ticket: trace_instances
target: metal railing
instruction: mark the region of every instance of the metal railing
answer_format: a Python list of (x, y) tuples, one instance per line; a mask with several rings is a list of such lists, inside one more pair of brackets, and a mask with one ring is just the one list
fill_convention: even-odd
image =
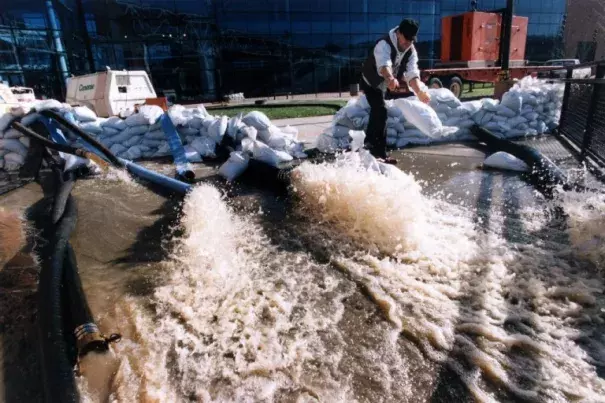
[[(566, 140), (572, 144), (579, 150), (581, 162), (589, 158), (601, 166), (605, 166), (605, 61), (598, 62), (567, 67), (567, 73), (565, 81), (565, 89), (558, 133)], [(592, 78), (584, 79), (573, 79), (574, 69), (591, 67), (593, 72)]]

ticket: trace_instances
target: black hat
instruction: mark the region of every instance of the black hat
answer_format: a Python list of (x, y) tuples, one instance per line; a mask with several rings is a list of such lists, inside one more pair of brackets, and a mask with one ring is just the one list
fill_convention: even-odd
[(417, 40), (417, 34), (419, 30), (419, 25), (415, 20), (409, 19), (403, 19), (399, 25), (398, 31), (408, 40), (415, 41)]

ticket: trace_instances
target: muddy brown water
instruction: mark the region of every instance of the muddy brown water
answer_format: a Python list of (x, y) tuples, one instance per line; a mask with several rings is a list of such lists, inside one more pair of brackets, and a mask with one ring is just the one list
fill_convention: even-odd
[[(121, 332), (124, 339), (115, 349), (115, 360), (89, 365), (87, 375), (79, 382), (88, 401), (315, 401), (345, 401), (440, 402), (486, 400), (515, 401), (523, 395), (516, 388), (541, 391), (527, 401), (560, 401), (561, 393), (548, 394), (549, 387), (538, 374), (542, 368), (560, 365), (549, 355), (531, 356), (521, 344), (503, 350), (494, 346), (484, 347), (501, 363), (509, 363), (505, 380), (484, 356), (465, 354), (465, 343), (484, 343), (480, 337), (456, 339), (445, 359), (433, 359), (414, 331), (394, 331), (393, 317), (383, 309), (374, 283), (351, 268), (344, 269), (332, 261), (332, 255), (354, 253), (350, 246), (339, 249), (334, 233), (322, 233), (321, 225), (295, 215), (293, 201), (280, 192), (243, 185), (220, 189), (226, 196), (229, 220), (244, 220), (242, 234), (250, 239), (237, 239), (245, 255), (238, 276), (249, 281), (229, 294), (197, 287), (221, 282), (214, 278), (186, 288), (191, 295), (181, 296), (184, 284), (176, 284), (174, 275), (184, 263), (169, 263), (181, 252), (183, 201), (158, 194), (133, 181), (114, 176), (79, 181), (73, 192), (79, 207), (78, 224), (71, 239), (88, 300), (103, 332)], [(529, 234), (521, 208), (542, 208), (546, 201), (516, 175), (477, 169), (485, 154), (476, 150), (448, 147), (399, 153), (399, 167), (424, 184), (424, 194), (466, 210), (476, 227), (488, 232), (494, 220), (508, 244), (548, 243), (558, 232), (546, 226)], [(2, 298), (1, 357), (3, 372), (0, 394), (7, 402), (40, 401), (42, 394), (36, 348), (35, 310), (36, 264), (22, 255), (0, 272)], [(598, 394), (604, 387), (600, 378), (604, 339), (595, 333), (603, 329), (601, 309), (605, 308), (602, 289), (591, 293), (591, 304), (577, 306), (588, 319), (568, 325), (580, 329), (578, 337), (568, 339), (588, 352), (585, 361), (593, 365), (575, 379), (591, 382), (584, 387)], [(218, 301), (248, 301), (237, 307), (258, 313), (260, 319), (239, 319), (243, 329), (224, 330), (219, 318), (201, 318), (207, 311), (184, 312), (187, 300), (194, 309), (205, 292), (216, 293)], [(257, 369), (238, 363), (239, 347), (224, 347), (239, 331), (263, 338), (268, 351), (248, 360), (266, 361)], [(42, 195), (37, 184), (30, 184), (0, 197), (0, 206), (23, 210), (39, 201)], [(568, 262), (572, 275), (560, 274), (568, 285), (591, 281), (596, 289), (602, 286), (600, 273), (589, 263)], [(470, 283), (449, 303), (461, 311), (482, 311), (489, 307), (475, 309), (480, 291)], [(212, 325), (218, 356), (204, 349), (192, 335), (202, 335)], [(515, 326), (536, 328), (525, 333), (540, 339), (538, 318), (535, 326), (521, 320), (498, 328), (507, 334), (519, 334)], [(205, 277), (213, 273), (191, 271), (183, 274), (182, 282), (194, 282), (196, 273)], [(171, 165), (147, 163), (151, 169), (171, 173)], [(214, 166), (198, 169), (199, 177), (215, 176)], [(414, 316), (412, 301), (402, 300), (400, 308)], [(179, 316), (177, 321), (164, 320), (160, 314)], [(222, 267), (224, 257), (208, 260)], [(265, 294), (269, 305), (253, 299)], [(189, 336), (177, 335), (181, 328), (191, 332)], [(462, 373), (474, 375), (474, 380), (460, 378)], [(213, 364), (217, 372), (198, 367)], [(284, 299), (280, 313), (273, 310)], [(469, 384), (481, 392), (469, 390)], [(525, 365), (527, 372), (517, 370)]]

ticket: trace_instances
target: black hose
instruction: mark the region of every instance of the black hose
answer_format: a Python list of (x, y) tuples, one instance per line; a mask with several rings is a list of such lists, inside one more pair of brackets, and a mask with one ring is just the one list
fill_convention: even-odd
[(69, 358), (69, 350), (65, 340), (61, 293), (64, 263), (69, 237), (76, 224), (77, 209), (74, 198), (69, 194), (66, 201), (64, 213), (54, 228), (54, 234), (50, 236), (50, 240), (42, 255), (42, 266), (40, 274), (38, 290), (38, 326), (42, 359), (42, 370), (46, 400), (50, 402), (79, 402), (78, 391), (75, 384), (73, 366)]
[(529, 146), (516, 144), (508, 140), (501, 139), (486, 129), (476, 125), (471, 128), (472, 133), (490, 149), (494, 151), (504, 151), (518, 158), (527, 164), (530, 169), (530, 176), (538, 188), (547, 196), (552, 196), (552, 192), (557, 186), (561, 186), (565, 190), (579, 190), (579, 187), (571, 184), (566, 176), (559, 167), (535, 149)]
[(80, 137), (93, 146), (99, 151), (113, 164), (117, 167), (122, 168), (124, 167), (123, 163), (105, 146), (87, 133), (55, 111), (49, 110), (44, 110), (39, 113), (46, 117), (53, 119), (60, 124), (67, 130)]
[(75, 184), (75, 174), (70, 171), (64, 173), (59, 169), (55, 169), (56, 183), (57, 185), (53, 203), (53, 208), (51, 216), (52, 222), (53, 224), (57, 224), (60, 218), (63, 216), (68, 198)]
[(23, 135), (41, 143), (45, 146), (52, 149), (56, 151), (62, 152), (74, 155), (77, 155), (78, 149), (74, 147), (68, 145), (56, 143), (38, 134), (32, 130), (21, 124), (20, 122), (14, 121), (10, 126), (23, 134)]

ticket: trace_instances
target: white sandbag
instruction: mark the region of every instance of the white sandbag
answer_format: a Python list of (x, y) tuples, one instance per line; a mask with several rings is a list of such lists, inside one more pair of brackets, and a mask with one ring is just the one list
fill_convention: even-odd
[(259, 111), (252, 111), (243, 117), (242, 122), (248, 126), (251, 126), (255, 128), (259, 131), (266, 130), (271, 126), (271, 122), (269, 118), (263, 113)]
[(126, 130), (127, 126), (124, 120), (117, 116), (114, 116), (109, 118), (100, 124), (103, 128), (107, 127), (115, 129), (119, 131)]
[(122, 143), (125, 147), (129, 148), (138, 144), (142, 141), (143, 136), (141, 135), (137, 135), (139, 136), (133, 136), (129, 138), (124, 142)]
[(449, 89), (445, 88), (429, 88), (427, 91), (431, 98), (430, 105), (443, 104), (447, 104), (451, 108), (456, 108), (461, 106), (461, 102)]
[(396, 132), (401, 133), (405, 132), (405, 128), (404, 124), (400, 121), (396, 121), (392, 126), (392, 127)]
[(215, 120), (209, 128), (208, 131), (208, 136), (214, 140), (217, 144), (221, 143), (222, 139), (226, 132), (228, 123), (229, 120), (227, 116), (224, 116), (219, 119)]
[(543, 134), (547, 132), (548, 130), (548, 128), (544, 121), (539, 121), (535, 129), (536, 129), (537, 133), (539, 134)]
[(507, 92), (502, 96), (501, 106), (504, 106), (510, 110), (511, 110), (517, 115), (521, 113), (522, 105), (522, 100), (523, 102), (522, 96), (519, 90), (511, 90)]
[(3, 157), (6, 164), (7, 163), (11, 163), (16, 164), (20, 166), (24, 164), (25, 160), (25, 156), (18, 153), (12, 152), (7, 154)]
[[(471, 119), (466, 119), (460, 121), (457, 126), (460, 128), (467, 129), (468, 129), (475, 125), (475, 122)], [(450, 126), (449, 124), (448, 126)]]
[(253, 150), (253, 158), (260, 161), (264, 162), (272, 166), (277, 167), (284, 162), (290, 161), (294, 158), (286, 152), (274, 150), (265, 144), (255, 140)]
[(270, 147), (275, 150), (285, 151), (291, 140), (290, 138), (285, 136), (280, 133), (276, 133), (272, 135), (271, 135), (267, 142), (266, 143)]
[(365, 116), (368, 115), (368, 111), (360, 106), (356, 105), (350, 105), (352, 106), (348, 106), (344, 107), (344, 112), (347, 117), (353, 121), (355, 117), (356, 118), (360, 118)]
[(483, 104), (481, 100), (477, 100), (475, 101), (471, 101), (463, 102), (459, 108), (469, 113), (470, 117), (476, 113), (480, 110), (481, 110)]
[(126, 134), (130, 137), (131, 136), (141, 135), (147, 133), (149, 129), (149, 125), (140, 125), (138, 126), (130, 126), (125, 129), (127, 130), (122, 131), (122, 134)]
[(524, 114), (523, 117), (525, 117), (528, 121), (532, 121), (537, 119), (539, 116), (539, 114), (535, 112), (529, 112), (531, 113)]
[(59, 110), (64, 109), (64, 107), (62, 103), (58, 101), (53, 99), (48, 99), (50, 100), (45, 100), (37, 102), (33, 105), (33, 109), (39, 112), (45, 110), (52, 109)]
[(508, 123), (504, 122), (498, 122), (498, 126), (500, 127), (500, 131), (505, 132), (510, 131), (512, 128)]
[(23, 136), (18, 139), (25, 147), (29, 148), (30, 144), (30, 138), (28, 137)]
[(258, 132), (254, 127), (248, 126), (244, 126), (238, 129), (237, 141), (241, 142), (244, 138), (249, 138), (253, 140), (256, 140)]
[(141, 149), (137, 146), (132, 146), (126, 151), (124, 159), (125, 158), (131, 160), (136, 160), (141, 158), (142, 154)]
[(85, 106), (77, 106), (72, 109), (72, 112), (76, 120), (82, 123), (90, 122), (95, 121), (97, 120), (97, 116), (95, 112), (87, 107)]
[(497, 122), (505, 122), (511, 119), (504, 116), (498, 115), (494, 115), (494, 118), (493, 116), (492, 121)]
[(198, 130), (203, 127), (203, 118), (201, 117), (196, 116), (192, 118), (187, 122), (186, 127), (195, 128), (193, 129), (198, 129)]
[(458, 117), (451, 117), (443, 122), (444, 125), (449, 126), (459, 126), (461, 119)]
[(3, 138), (6, 139), (18, 139), (24, 136), (23, 135), (20, 131), (19, 131), (13, 128), (11, 128), (9, 129), (3, 133)]
[(405, 133), (404, 138), (409, 139), (409, 138), (422, 139), (426, 139), (427, 137), (423, 132), (418, 129), (406, 129)]
[(11, 151), (3, 149), (0, 148), (0, 158), (2, 158)]
[(227, 126), (226, 133), (228, 136), (234, 140), (237, 140), (237, 133), (240, 127), (243, 125), (242, 120), (243, 115), (244, 114), (240, 113), (230, 119), (229, 120)]
[(434, 106), (431, 105), (436, 112), (444, 115), (449, 116), (449, 115), (453, 108), (452, 109), (449, 105), (443, 104), (437, 104)]
[(148, 151), (151, 150), (151, 147), (145, 145), (141, 143), (137, 145), (141, 151), (143, 153)]
[(194, 148), (189, 145), (186, 145), (183, 147), (185, 152), (185, 156), (188, 161), (189, 162), (194, 163), (198, 163), (203, 161), (202, 158), (198, 152)]
[(10, 109), (10, 114), (17, 117), (21, 117), (27, 114), (31, 111), (31, 106), (29, 105), (21, 104), (17, 106), (12, 106)]
[(116, 155), (124, 152), (127, 151), (127, 148), (121, 144), (117, 143), (115, 144), (114, 144), (110, 147), (110, 151), (114, 154), (116, 154)]
[(492, 112), (496, 112), (498, 111), (499, 101), (497, 100), (492, 99), (488, 98), (486, 98), (481, 100), (482, 104), (482, 109)]
[(332, 136), (335, 138), (340, 138), (348, 136), (351, 129), (347, 127), (339, 125), (334, 125), (332, 128)]
[(91, 121), (86, 123), (81, 124), (79, 127), (86, 132), (91, 133), (97, 135), (103, 133), (103, 129), (99, 122), (96, 119), (95, 121)]
[(20, 154), (18, 155), (26, 156), (28, 150), (19, 140), (15, 139), (0, 139), (0, 149), (11, 151), (13, 153)]
[(439, 137), (441, 129), (443, 126), (436, 113), (431, 107), (419, 101), (412, 101), (405, 99), (399, 99), (394, 101), (395, 105), (401, 109), (406, 121), (411, 123), (428, 136), (433, 137)]
[(447, 114), (441, 113), (437, 113), (438, 118), (443, 122), (445, 121), (449, 118)]
[(400, 109), (391, 104), (387, 104), (387, 116), (390, 118), (394, 118), (398, 119), (402, 117), (402, 113)]
[(103, 130), (103, 134), (106, 136), (112, 136), (117, 134), (121, 131), (119, 130), (109, 126), (105, 126), (101, 125), (101, 126)]
[(148, 131), (144, 136), (145, 139), (157, 140), (161, 141), (166, 139), (165, 133), (161, 130), (156, 130), (154, 131)]
[(121, 144), (125, 142), (131, 137), (127, 132), (124, 131), (116, 135), (102, 139), (103, 145), (104, 143), (107, 147), (111, 147), (114, 144)]
[(175, 126), (179, 126), (184, 125), (187, 123), (191, 116), (191, 112), (187, 110), (184, 106), (180, 105), (174, 105), (168, 109), (168, 114), (172, 122)]
[(525, 117), (521, 116), (516, 116), (507, 121), (513, 127), (515, 127), (521, 124), (529, 123), (528, 122), (528, 121)]
[(495, 113), (486, 110), (482, 110), (473, 116), (473, 120), (478, 124), (482, 126), (492, 121), (492, 120), (495, 115)]
[(194, 149), (203, 157), (215, 157), (216, 142), (212, 139), (208, 137), (201, 137), (194, 140), (190, 145)]
[(529, 168), (526, 163), (522, 161), (514, 156), (505, 152), (498, 152), (491, 155), (483, 162), (483, 166), (492, 168), (522, 172), (528, 172)]
[(156, 123), (161, 116), (162, 116), (164, 112), (160, 106), (154, 105), (143, 105), (138, 108), (138, 112), (128, 116), (125, 120), (126, 125), (129, 126), (151, 125)]
[(521, 123), (515, 126), (511, 125), (510, 126), (518, 130), (525, 130), (529, 129), (529, 125), (525, 123)]
[(15, 117), (12, 115), (8, 113), (4, 113), (1, 117), (0, 115), (0, 132), (4, 132)]
[(243, 173), (247, 169), (249, 162), (249, 158), (247, 153), (237, 152), (231, 152), (229, 158), (219, 169), (219, 174), (229, 182), (233, 181)]
[(398, 139), (398, 137), (387, 137), (386, 140), (386, 144), (391, 147), (396, 146)]
[(513, 118), (517, 116), (519, 114), (506, 106), (504, 105), (499, 105), (497, 109), (498, 109), (497, 114), (508, 118)]
[(177, 128), (177, 132), (182, 136), (194, 136), (198, 134), (199, 134), (199, 129), (194, 128), (186, 126), (180, 126)]
[(486, 124), (481, 127), (483, 127), (488, 130), (497, 132), (501, 131), (500, 122), (491, 121)]

